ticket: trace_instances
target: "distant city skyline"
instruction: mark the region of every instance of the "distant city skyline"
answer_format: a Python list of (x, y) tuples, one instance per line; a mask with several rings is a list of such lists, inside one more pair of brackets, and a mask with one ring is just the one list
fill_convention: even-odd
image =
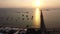
[[(39, 1), (39, 0), (0, 0), (0, 8), (5, 8), (9, 7), (7, 8), (12, 7), (10, 8), (15, 7), (19, 8), (24, 7), (35, 7), (35, 5), (33, 3), (37, 1)], [(45, 8), (43, 7), (47, 8), (50, 7), (51, 8), (55, 8), (53, 7), (58, 8), (59, 7), (60, 9), (60, 0), (40, 0), (40, 9), (41, 8)]]

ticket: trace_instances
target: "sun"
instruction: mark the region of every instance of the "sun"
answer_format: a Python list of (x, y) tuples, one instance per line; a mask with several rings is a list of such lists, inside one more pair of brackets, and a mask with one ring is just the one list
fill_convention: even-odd
[(40, 7), (40, 0), (37, 0), (33, 2), (33, 6), (38, 7)]
[(35, 6), (38, 7), (40, 6), (40, 1), (36, 1)]

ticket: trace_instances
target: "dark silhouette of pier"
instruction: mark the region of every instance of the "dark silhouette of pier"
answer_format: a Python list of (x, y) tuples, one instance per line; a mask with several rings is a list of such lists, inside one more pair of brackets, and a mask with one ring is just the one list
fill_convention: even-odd
[(40, 17), (41, 21), (40, 23), (40, 27), (38, 31), (36, 31), (32, 28), (28, 28), (27, 33), (25, 34), (47, 34), (46, 31), (46, 27), (45, 27), (43, 15), (42, 10), (40, 10), (40, 15), (41, 13)]
[(46, 33), (46, 27), (45, 27), (43, 15), (42, 10), (40, 10), (41, 12), (41, 17), (40, 15), (41, 22), (40, 26), (41, 24), (40, 29), (41, 33), (47, 34)]

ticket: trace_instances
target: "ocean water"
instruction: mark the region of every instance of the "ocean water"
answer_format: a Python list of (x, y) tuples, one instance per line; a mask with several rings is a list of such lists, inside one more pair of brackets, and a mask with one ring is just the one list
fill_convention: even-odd
[(60, 9), (50, 9), (52, 10), (44, 11), (43, 10), (44, 21), (47, 28), (60, 28)]
[(30, 8), (0, 8), (0, 24), (6, 26), (19, 27), (25, 28), (27, 25), (30, 27), (32, 26), (33, 18), (33, 11), (36, 9)]
[[(29, 27), (33, 27), (34, 25), (33, 24), (33, 20), (35, 16), (34, 15), (34, 14), (36, 10), (35, 8), (0, 8), (0, 24), (6, 26), (18, 27), (22, 27), (22, 28), (27, 26), (28, 24)], [(59, 9), (55, 10), (51, 10), (53, 9), (49, 10), (43, 10), (44, 22), (44, 23), (47, 29), (48, 28), (60, 28), (60, 10)], [(40, 24), (41, 23), (36, 23), (36, 24)], [(41, 26), (39, 25), (36, 27)], [(37, 9), (37, 11), (38, 11), (38, 10)], [(37, 19), (37, 21), (38, 21), (38, 20)]]

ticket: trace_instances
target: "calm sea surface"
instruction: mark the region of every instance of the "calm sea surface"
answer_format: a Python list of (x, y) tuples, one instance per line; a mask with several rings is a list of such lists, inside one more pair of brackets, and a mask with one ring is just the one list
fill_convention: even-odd
[[(36, 9), (34, 8), (35, 9), (29, 8), (0, 8), (0, 24), (3, 25), (15, 26), (18, 27), (16, 26), (21, 27), (26, 27), (28, 25), (30, 27), (35, 27), (39, 28), (40, 26), (40, 17), (39, 19), (40, 15), (40, 11), (37, 7)], [(60, 28), (60, 10), (56, 9), (58, 10), (44, 10), (43, 12), (44, 20), (46, 28)]]

